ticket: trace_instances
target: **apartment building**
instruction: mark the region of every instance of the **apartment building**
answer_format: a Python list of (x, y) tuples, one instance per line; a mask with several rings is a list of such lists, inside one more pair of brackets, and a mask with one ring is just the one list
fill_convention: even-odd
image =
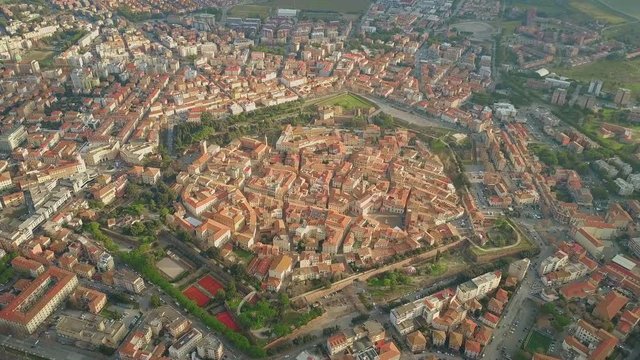
[(114, 285), (123, 288), (127, 291), (133, 293), (139, 294), (145, 289), (145, 285), (144, 281), (141, 277), (134, 273), (128, 270), (121, 270), (114, 273), (113, 278)]
[(529, 267), (531, 262), (528, 258), (527, 258), (512, 262), (509, 266), (508, 271), (508, 275), (514, 277), (518, 279), (518, 281), (522, 281), (524, 278)]
[(39, 327), (58, 306), (64, 303), (77, 286), (78, 282), (77, 276), (73, 273), (56, 267), (49, 267), (45, 272), (40, 275), (34, 280), (14, 299), (0, 311), (0, 324), (19, 332), (32, 333)]
[(219, 360), (223, 358), (224, 354), (224, 348), (222, 342), (217, 338), (212, 335), (208, 335), (199, 341), (196, 346), (197, 353), (200, 358), (210, 360)]
[(21, 125), (19, 125), (0, 134), (0, 151), (8, 153), (12, 151), (27, 139), (27, 133), (25, 127)]
[(81, 309), (86, 310), (93, 314), (97, 314), (103, 309), (107, 302), (107, 298), (106, 294), (96, 290), (80, 286), (78, 286), (75, 291), (71, 294), (70, 301), (72, 303), (77, 307)]
[(182, 336), (173, 344), (169, 348), (169, 355), (174, 359), (186, 359), (188, 354), (193, 351), (198, 343), (203, 337), (202, 333), (198, 329), (192, 328), (191, 330)]
[(458, 286), (456, 293), (456, 298), (461, 302), (465, 302), (471, 299), (480, 298), (484, 296), (491, 291), (497, 288), (500, 282), (502, 274), (498, 271), (484, 274), (462, 284)]
[(542, 275), (555, 271), (567, 265), (569, 260), (569, 256), (564, 252), (559, 250), (552, 255), (544, 259), (540, 264), (538, 270), (539, 274)]

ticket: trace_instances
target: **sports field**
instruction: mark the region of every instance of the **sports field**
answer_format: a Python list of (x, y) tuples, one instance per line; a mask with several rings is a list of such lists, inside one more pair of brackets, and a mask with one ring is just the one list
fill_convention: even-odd
[(328, 99), (317, 104), (321, 106), (324, 105), (335, 105), (340, 106), (348, 110), (359, 108), (367, 109), (375, 106), (374, 104), (361, 97), (350, 94), (344, 94), (339, 96)]
[(228, 311), (224, 311), (215, 315), (218, 320), (231, 330), (236, 332), (240, 330), (240, 328), (236, 322), (234, 320), (232, 316)]
[(188, 298), (193, 301), (200, 307), (205, 307), (209, 302), (210, 298), (200, 290), (196, 287), (192, 285), (182, 292)]
[(257, 5), (237, 5), (229, 10), (228, 15), (229, 17), (252, 18), (265, 18), (269, 16), (271, 9), (269, 6)]
[(268, 3), (272, 3), (274, 7), (281, 8), (294, 8), (302, 10), (321, 11), (331, 11), (345, 13), (361, 13), (368, 9), (371, 3), (371, 0), (272, 0)]
[(533, 330), (530, 334), (524, 346), (525, 351), (532, 353), (537, 352), (544, 354), (546, 354), (552, 342), (551, 338), (536, 330)]
[(224, 287), (210, 275), (206, 275), (198, 281), (198, 284), (212, 296), (215, 296), (218, 292), (220, 290)]

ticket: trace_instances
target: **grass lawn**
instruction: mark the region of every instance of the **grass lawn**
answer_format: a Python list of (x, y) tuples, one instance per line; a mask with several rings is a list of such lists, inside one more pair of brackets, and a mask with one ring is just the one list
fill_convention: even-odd
[(229, 10), (228, 16), (232, 17), (236, 17), (247, 18), (247, 17), (254, 18), (265, 18), (269, 16), (271, 8), (269, 6), (257, 5), (237, 5)]
[(371, 0), (270, 0), (264, 5), (268, 5), (274, 8), (292, 8), (310, 11), (326, 11), (344, 13), (362, 13), (367, 10), (371, 3)]
[(635, 97), (640, 97), (640, 58), (633, 60), (603, 60), (584, 65), (571, 68), (557, 68), (552, 70), (559, 74), (579, 81), (588, 82), (593, 79), (601, 79), (604, 83), (604, 89), (607, 91), (614, 91), (620, 87), (629, 88)]
[(537, 352), (541, 353), (546, 354), (552, 342), (551, 338), (536, 330), (533, 330), (530, 334), (524, 346), (525, 350), (532, 353)]
[(603, 0), (603, 2), (620, 11), (625, 13), (629, 15), (640, 19), (640, 1), (636, 0)]
[(238, 248), (233, 250), (233, 252), (239, 257), (244, 260), (248, 262), (249, 261), (253, 258), (254, 254), (250, 252), (240, 248)]
[(337, 105), (342, 107), (348, 110), (359, 108), (368, 108), (376, 106), (365, 99), (358, 96), (347, 93), (318, 103), (318, 105)]
[(24, 54), (22, 58), (25, 62), (26, 61), (36, 60), (40, 62), (47, 59), (51, 59), (55, 56), (55, 52), (51, 50), (41, 49), (31, 49)]
[(522, 24), (522, 22), (517, 20), (513, 20), (515, 21), (506, 21), (502, 22), (502, 27), (505, 35), (510, 35), (514, 34), (516, 28)]
[[(524, 251), (531, 250), (536, 248), (535, 246), (526, 235), (524, 235), (517, 227), (513, 227), (520, 238), (520, 243), (516, 246), (511, 245), (507, 245), (506, 251)], [(480, 256), (489, 254), (494, 253), (500, 253), (504, 248), (487, 248), (487, 249), (476, 246), (472, 246), (468, 249), (476, 256)], [(514, 247), (507, 247), (512, 246)]]

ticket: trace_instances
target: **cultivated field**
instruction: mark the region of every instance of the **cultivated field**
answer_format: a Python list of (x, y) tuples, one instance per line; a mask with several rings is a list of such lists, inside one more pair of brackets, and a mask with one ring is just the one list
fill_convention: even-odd
[(609, 5), (613, 8), (624, 13), (629, 15), (640, 19), (640, 1), (636, 0), (603, 0), (603, 2)]
[(626, 22), (626, 19), (620, 15), (603, 5), (599, 3), (594, 1), (576, 0), (570, 0), (570, 6), (594, 19), (601, 22), (612, 24), (620, 24)]
[(560, 75), (581, 81), (588, 82), (593, 79), (601, 79), (604, 83), (604, 89), (608, 91), (614, 91), (620, 87), (629, 88), (636, 97), (640, 96), (640, 59), (630, 61), (626, 60), (603, 60), (584, 65), (571, 68), (558, 68), (552, 70)]
[[(628, 19), (624, 15), (613, 10), (596, 0), (568, 0), (568, 2), (560, 4), (555, 0), (507, 0), (507, 6), (515, 6), (522, 9), (536, 8), (538, 13), (545, 16), (560, 17), (564, 17), (574, 21), (583, 22), (593, 19), (603, 23), (616, 24), (625, 23)], [(612, 2), (629, 3), (634, 8), (636, 0), (604, 0), (609, 4)], [(612, 7), (617, 9), (616, 5)]]

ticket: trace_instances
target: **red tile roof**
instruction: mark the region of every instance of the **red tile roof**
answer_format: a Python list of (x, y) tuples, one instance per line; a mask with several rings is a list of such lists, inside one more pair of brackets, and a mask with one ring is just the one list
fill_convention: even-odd
[[(16, 297), (13, 301), (0, 311), (0, 318), (9, 321), (18, 323), (25, 325), (47, 304), (70, 282), (77, 277), (74, 273), (55, 267), (49, 267), (46, 271), (31, 282), (27, 288)], [(22, 307), (34, 293), (38, 291), (48, 280), (56, 282), (30, 306), (28, 308), (27, 312), (22, 312)]]

